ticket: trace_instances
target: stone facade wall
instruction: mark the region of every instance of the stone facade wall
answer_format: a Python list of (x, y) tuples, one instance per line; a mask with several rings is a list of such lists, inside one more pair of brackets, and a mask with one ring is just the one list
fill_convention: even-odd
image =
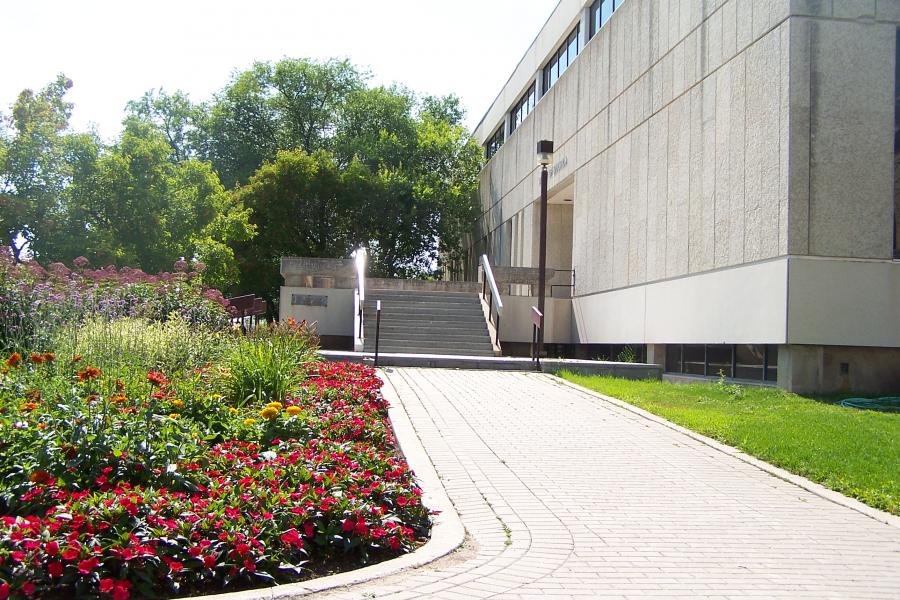
[[(889, 259), (893, 248), (893, 163), (895, 35), (900, 9), (898, 0), (626, 0), (484, 168), (480, 178), (483, 215), (479, 224), (495, 256), (518, 267), (537, 265), (536, 201), (540, 189), (534, 148), (538, 139), (553, 139), (557, 147), (550, 180), (551, 194), (574, 185), (571, 267), (577, 271), (579, 296), (766, 260), (791, 254)], [(484, 122), (476, 134), (486, 139), (498, 124)], [(556, 29), (569, 32), (558, 15), (553, 16)], [(573, 10), (571, 26), (580, 18)]]

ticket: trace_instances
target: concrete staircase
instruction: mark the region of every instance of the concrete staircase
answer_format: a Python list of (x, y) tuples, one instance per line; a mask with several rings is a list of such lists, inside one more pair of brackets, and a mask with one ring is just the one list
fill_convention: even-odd
[(382, 300), (379, 352), (388, 353), (459, 355), (476, 356), (493, 356), (494, 352), (478, 293), (410, 290), (385, 290), (367, 289), (365, 307), (365, 352), (375, 352), (376, 300)]

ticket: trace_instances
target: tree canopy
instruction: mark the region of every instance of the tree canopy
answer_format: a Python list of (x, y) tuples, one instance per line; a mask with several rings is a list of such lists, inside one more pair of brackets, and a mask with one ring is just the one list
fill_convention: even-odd
[(109, 144), (92, 132), (71, 132), (68, 122), (72, 107), (64, 98), (72, 82), (62, 75), (40, 92), (23, 91), (0, 127), (0, 226), (17, 259), (29, 253), (46, 261), (69, 260), (84, 254), (96, 264), (127, 264), (153, 271), (164, 269), (181, 257), (204, 261), (210, 283), (276, 300), (280, 279), (277, 262), (282, 255), (342, 257), (361, 245), (369, 250), (372, 274), (383, 276), (437, 276), (461, 257), (462, 239), (474, 221), (475, 195), (482, 152), (462, 124), (464, 114), (457, 97), (421, 97), (401, 86), (369, 86), (369, 75), (346, 60), (318, 61), (288, 58), (275, 62), (259, 62), (238, 73), (207, 103), (195, 103), (181, 91), (152, 90), (128, 104), (121, 135)]

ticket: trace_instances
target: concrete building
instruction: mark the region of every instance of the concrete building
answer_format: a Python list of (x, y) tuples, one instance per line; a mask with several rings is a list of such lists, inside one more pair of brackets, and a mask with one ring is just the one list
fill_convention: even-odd
[[(553, 140), (556, 149), (549, 177), (548, 267), (556, 268), (554, 298), (549, 301), (547, 339), (553, 351), (600, 355), (628, 345), (649, 361), (665, 365), (668, 374), (726, 376), (771, 382), (799, 392), (847, 390), (900, 391), (900, 206), (895, 166), (898, 146), (898, 0), (561, 0), (478, 126), (475, 137), (485, 146), (486, 162), (481, 177), (480, 237), (472, 244), (472, 267), (484, 251), (498, 267), (535, 267), (538, 263), (538, 208), (540, 173), (535, 152), (537, 140)], [(531, 341), (529, 288), (511, 283), (499, 339), (506, 350)]]

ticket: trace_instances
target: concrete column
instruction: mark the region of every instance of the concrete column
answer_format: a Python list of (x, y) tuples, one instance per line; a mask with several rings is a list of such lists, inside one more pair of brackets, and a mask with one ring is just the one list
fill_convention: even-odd
[(653, 364), (659, 365), (665, 368), (666, 360), (666, 344), (647, 344), (647, 354), (646, 363)]

